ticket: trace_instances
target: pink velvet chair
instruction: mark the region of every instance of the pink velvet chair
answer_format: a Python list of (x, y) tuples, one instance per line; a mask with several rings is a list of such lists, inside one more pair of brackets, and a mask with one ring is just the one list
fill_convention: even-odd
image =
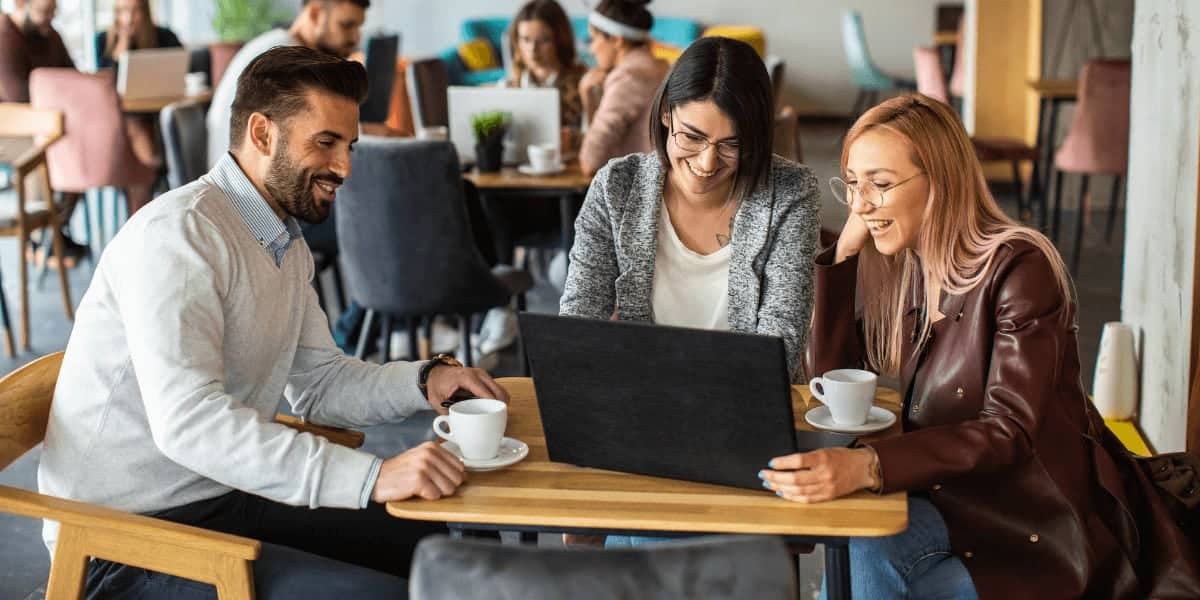
[[(1041, 201), (1038, 171), (1038, 153), (1036, 148), (1016, 138), (1002, 137), (972, 137), (971, 140), (978, 158), (982, 162), (1006, 162), (1011, 165), (1013, 181), (1017, 188), (1018, 212), (1021, 219), (1028, 219), (1030, 215), (1030, 208), (1035, 201)], [(939, 53), (934, 47), (916, 47), (913, 51), (918, 91), (925, 95), (950, 105), (950, 91), (943, 76)], [(1020, 170), (1020, 162), (1029, 161), (1033, 167), (1029, 193), (1027, 198)], [(961, 65), (956, 58), (956, 71), (961, 70)]]
[(96, 74), (82, 73), (72, 69), (45, 68), (33, 70), (30, 80), (30, 96), (32, 106), (60, 111), (64, 116), (64, 137), (47, 151), (53, 190), (78, 195), (95, 188), (112, 187), (124, 191), (131, 215), (150, 199), (150, 190), (157, 176), (157, 166), (143, 164), (133, 152), (126, 130), (120, 102), (114, 85), (112, 70)]
[(1127, 169), (1129, 139), (1131, 64), (1129, 60), (1091, 59), (1083, 66), (1079, 80), (1078, 102), (1070, 128), (1054, 159), (1054, 206), (1052, 224), (1053, 239), (1058, 240), (1061, 209), (1063, 173), (1077, 173), (1081, 175), (1079, 214), (1077, 220), (1071, 268), (1077, 272), (1080, 257), (1090, 175), (1114, 175), (1106, 233), (1106, 239), (1111, 240), (1113, 232), (1122, 182)]

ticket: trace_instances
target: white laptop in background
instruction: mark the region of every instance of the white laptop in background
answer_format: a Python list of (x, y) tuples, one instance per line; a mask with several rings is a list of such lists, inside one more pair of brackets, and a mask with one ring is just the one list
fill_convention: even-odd
[(471, 124), (471, 115), (489, 111), (503, 111), (512, 114), (512, 123), (505, 140), (504, 162), (507, 166), (526, 162), (525, 148), (531, 144), (558, 144), (560, 140), (560, 107), (558, 90), (554, 88), (510, 88), (450, 86), (448, 90), (448, 114), (450, 139), (455, 146), (462, 164), (473, 164), (475, 160), (475, 139)]
[(189, 52), (183, 48), (133, 50), (123, 53), (118, 64), (117, 91), (126, 100), (139, 99), (176, 97), (185, 95), (185, 79), (189, 64)]

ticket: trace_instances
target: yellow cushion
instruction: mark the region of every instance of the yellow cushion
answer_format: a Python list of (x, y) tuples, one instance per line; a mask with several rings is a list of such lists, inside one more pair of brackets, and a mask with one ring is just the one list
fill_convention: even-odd
[(1110, 429), (1129, 451), (1140, 456), (1152, 456), (1153, 454), (1135, 425), (1132, 421), (1111, 420), (1105, 419), (1106, 426)]
[(683, 49), (677, 47), (669, 44), (653, 41), (651, 44), (651, 49), (652, 55), (669, 63), (672, 64), (682, 55)]
[(715, 25), (707, 29), (702, 36), (707, 37), (725, 37), (734, 39), (745, 42), (752, 46), (761, 57), (765, 56), (766, 52), (766, 39), (763, 30), (757, 27), (740, 25)]
[(474, 71), (492, 69), (500, 67), (500, 62), (491, 44), (485, 39), (479, 38), (461, 44), (458, 48), (458, 54), (467, 70)]

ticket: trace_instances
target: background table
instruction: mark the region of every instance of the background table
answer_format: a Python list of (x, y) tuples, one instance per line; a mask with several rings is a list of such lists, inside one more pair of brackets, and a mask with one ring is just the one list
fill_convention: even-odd
[[(473, 473), (454, 496), (435, 501), (415, 499), (387, 504), (387, 511), (395, 517), (418, 520), (445, 521), (459, 528), (538, 532), (670, 536), (719, 533), (780, 535), (799, 543), (825, 543), (829, 599), (849, 597), (848, 538), (885, 536), (903, 531), (907, 525), (907, 494), (897, 493), (879, 496), (864, 491), (830, 502), (806, 505), (783, 500), (767, 492), (579, 467), (549, 460), (532, 381), (524, 378), (499, 379), (511, 396), (507, 434), (530, 445), (530, 455), (517, 465), (497, 471)], [(802, 417), (812, 402), (806, 387), (795, 386), (792, 397), (797, 429), (812, 430)], [(881, 387), (875, 403), (895, 412), (899, 410), (899, 393)], [(899, 422), (882, 435), (899, 432)]]
[(555, 197), (559, 199), (560, 211), (560, 232), (562, 249), (568, 256), (573, 242), (574, 223), (576, 212), (577, 198), (585, 193), (591, 181), (591, 177), (583, 173), (577, 161), (569, 162), (563, 171), (557, 174), (536, 176), (523, 174), (512, 168), (505, 168), (496, 173), (484, 173), (474, 170), (464, 173), (463, 178), (476, 186), (482, 201), (501, 196), (522, 197)]
[(167, 97), (132, 99), (121, 98), (122, 111), (129, 114), (156, 114), (168, 105), (179, 101), (211, 102), (213, 92), (209, 91), (201, 94), (190, 96), (182, 95)]
[(1027, 81), (1027, 85), (1039, 98), (1039, 107), (1036, 143), (1039, 154), (1042, 196), (1039, 214), (1039, 227), (1045, 230), (1047, 224), (1050, 175), (1053, 165), (1054, 146), (1056, 138), (1058, 113), (1061, 106), (1066, 103), (1076, 102), (1079, 81), (1071, 79), (1038, 79)]

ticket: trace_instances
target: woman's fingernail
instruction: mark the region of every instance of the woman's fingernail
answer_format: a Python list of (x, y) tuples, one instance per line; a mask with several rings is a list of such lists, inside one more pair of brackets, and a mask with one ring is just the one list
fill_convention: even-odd
[(765, 471), (760, 470), (757, 475), (761, 479), (765, 479)]
[(764, 488), (770, 489), (771, 487), (771, 483), (767, 481), (763, 481), (762, 484)]
[(775, 460), (773, 459), (769, 461), (768, 466), (773, 469), (775, 468)]
[(776, 495), (782, 498), (783, 496), (782, 492), (780, 491), (776, 491)]

